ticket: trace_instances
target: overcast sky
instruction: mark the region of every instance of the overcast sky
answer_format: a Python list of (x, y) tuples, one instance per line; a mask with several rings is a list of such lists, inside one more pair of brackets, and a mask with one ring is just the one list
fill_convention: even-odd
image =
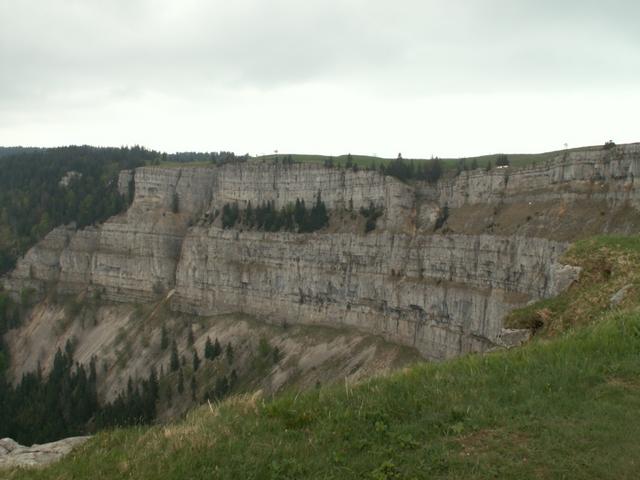
[(280, 152), (340, 154), (347, 152), (393, 156), (402, 151), (404, 157), (457, 156), (497, 152), (534, 152), (590, 144), (640, 141), (640, 1), (631, 0), (227, 0), (0, 0), (0, 145), (56, 146), (69, 144), (138, 145), (169, 151), (200, 150), (228, 150), (254, 154)]

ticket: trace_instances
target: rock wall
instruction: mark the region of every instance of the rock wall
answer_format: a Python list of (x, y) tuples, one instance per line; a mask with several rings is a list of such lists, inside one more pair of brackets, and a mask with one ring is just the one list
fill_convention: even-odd
[(202, 315), (239, 310), (276, 322), (347, 325), (379, 335), (396, 342), (415, 347), (427, 358), (440, 359), (483, 349), (497, 342), (502, 329), (502, 319), (508, 311), (528, 300), (555, 295), (576, 278), (576, 271), (560, 269), (558, 259), (567, 245), (542, 239), (502, 238), (487, 236), (414, 236), (386, 233), (362, 236), (347, 234), (317, 235), (277, 234), (226, 231), (213, 227), (191, 229), (185, 240), (176, 277), (176, 293), (172, 299), (175, 308)]
[[(329, 169), (316, 165), (229, 164), (218, 168), (175, 168), (147, 167), (121, 173), (119, 190), (127, 195), (132, 184), (136, 192), (130, 210), (99, 226), (77, 231), (72, 226), (58, 228), (27, 253), (3, 284), (14, 293), (28, 286), (42, 292), (54, 283), (65, 292), (98, 291), (110, 299), (126, 302), (150, 301), (173, 289), (172, 308), (202, 315), (219, 312), (240, 311), (274, 322), (351, 326), (419, 349), (426, 358), (440, 359), (483, 349), (500, 342), (502, 319), (507, 312), (532, 300), (556, 294), (576, 279), (576, 271), (559, 263), (568, 242), (582, 233), (580, 229), (594, 212), (595, 201), (608, 213), (639, 220), (635, 177), (640, 165), (640, 145), (634, 145), (567, 153), (535, 168), (467, 172), (431, 185), (408, 185), (375, 172)], [(220, 229), (212, 219), (224, 204), (273, 201), (277, 207), (302, 198), (310, 205), (319, 194), (333, 213), (374, 204), (385, 208), (375, 232), (295, 234)], [(601, 214), (596, 216), (613, 220), (592, 223), (589, 232), (615, 231), (618, 216)], [(529, 220), (531, 205), (548, 205), (537, 221)], [(634, 232), (640, 223), (628, 222), (622, 231)], [(554, 230), (556, 224), (563, 226), (561, 235)]]
[(628, 201), (636, 208), (640, 207), (640, 192), (634, 179), (640, 174), (640, 144), (619, 145), (609, 150), (597, 149), (565, 152), (543, 164), (521, 169), (504, 168), (492, 170), (488, 172), (481, 170), (463, 172), (454, 179), (439, 182), (435, 188), (424, 187), (423, 194), (439, 204), (455, 208), (471, 204), (493, 204), (506, 202), (533, 201), (577, 201), (585, 198), (603, 200), (614, 206)]
[(382, 223), (387, 228), (400, 228), (413, 205), (413, 192), (411, 188), (394, 178), (382, 176), (377, 172), (361, 170), (357, 172), (341, 169), (328, 169), (321, 165), (311, 164), (276, 165), (257, 163), (243, 163), (236, 165), (227, 164), (220, 169), (217, 178), (213, 207), (221, 208), (225, 203), (237, 202), (244, 207), (249, 201), (255, 206), (263, 202), (274, 201), (276, 209), (294, 202), (298, 199), (303, 200), (309, 206), (313, 204), (319, 194), (329, 209), (346, 209), (351, 208), (357, 211), (362, 207), (368, 207), (372, 204), (384, 208), (385, 214)]

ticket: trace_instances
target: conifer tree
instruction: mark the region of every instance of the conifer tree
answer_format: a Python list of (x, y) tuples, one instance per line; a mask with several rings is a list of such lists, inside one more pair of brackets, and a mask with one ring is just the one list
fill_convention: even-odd
[(226, 349), (226, 358), (229, 365), (230, 365), (233, 363), (234, 353), (231, 343), (228, 343)]
[(193, 371), (195, 372), (197, 371), (199, 367), (201, 362), (197, 352), (195, 349), (193, 352)]
[(168, 405), (171, 406), (172, 404), (173, 391), (172, 388), (171, 383), (167, 384), (167, 385), (165, 394)]
[(190, 387), (191, 389), (191, 395), (192, 401), (195, 401), (196, 399), (197, 382), (194, 374), (193, 376), (192, 374)]
[(244, 223), (251, 229), (254, 225), (255, 220), (254, 215), (254, 211), (252, 206), (251, 201), (249, 201), (246, 208), (245, 213)]
[(161, 337), (160, 346), (161, 350), (166, 350), (166, 349), (169, 345), (169, 341), (166, 328), (164, 324), (161, 329)]
[(175, 340), (173, 340), (171, 348), (170, 367), (171, 372), (176, 371), (180, 368), (180, 362), (178, 354), (177, 345)]
[(298, 228), (298, 232), (304, 232), (306, 225), (306, 216), (307, 214), (305, 204), (303, 200), (296, 199), (294, 210), (294, 220)]
[(209, 336), (207, 336), (204, 349), (204, 355), (205, 359), (211, 360), (215, 357), (213, 344), (212, 344)]
[(215, 358), (221, 354), (222, 352), (222, 348), (220, 343), (219, 342), (218, 338), (216, 338), (214, 344), (214, 353), (213, 358)]
[(155, 367), (151, 367), (148, 382), (151, 396), (154, 400), (159, 398), (159, 384), (157, 376)]

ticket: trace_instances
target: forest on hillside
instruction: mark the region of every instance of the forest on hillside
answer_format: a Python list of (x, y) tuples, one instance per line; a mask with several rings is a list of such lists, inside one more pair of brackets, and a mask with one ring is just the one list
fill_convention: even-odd
[(126, 207), (127, 199), (120, 196), (116, 187), (119, 170), (139, 167), (158, 158), (159, 154), (141, 147), (107, 148), (97, 148), (86, 146), (74, 146), (49, 149), (2, 149), (12, 154), (0, 157), (0, 275), (13, 268), (17, 259), (52, 229), (57, 226), (75, 221), (80, 227), (103, 221), (109, 217), (120, 212)]

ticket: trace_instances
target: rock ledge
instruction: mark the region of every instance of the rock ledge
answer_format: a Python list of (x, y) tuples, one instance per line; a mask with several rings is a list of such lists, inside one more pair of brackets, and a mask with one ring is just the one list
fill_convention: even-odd
[(72, 437), (53, 442), (40, 445), (33, 445), (30, 447), (23, 446), (9, 438), (0, 439), (0, 468), (31, 467), (39, 467), (48, 465), (59, 460), (73, 449), (87, 441), (91, 437), (87, 436)]

